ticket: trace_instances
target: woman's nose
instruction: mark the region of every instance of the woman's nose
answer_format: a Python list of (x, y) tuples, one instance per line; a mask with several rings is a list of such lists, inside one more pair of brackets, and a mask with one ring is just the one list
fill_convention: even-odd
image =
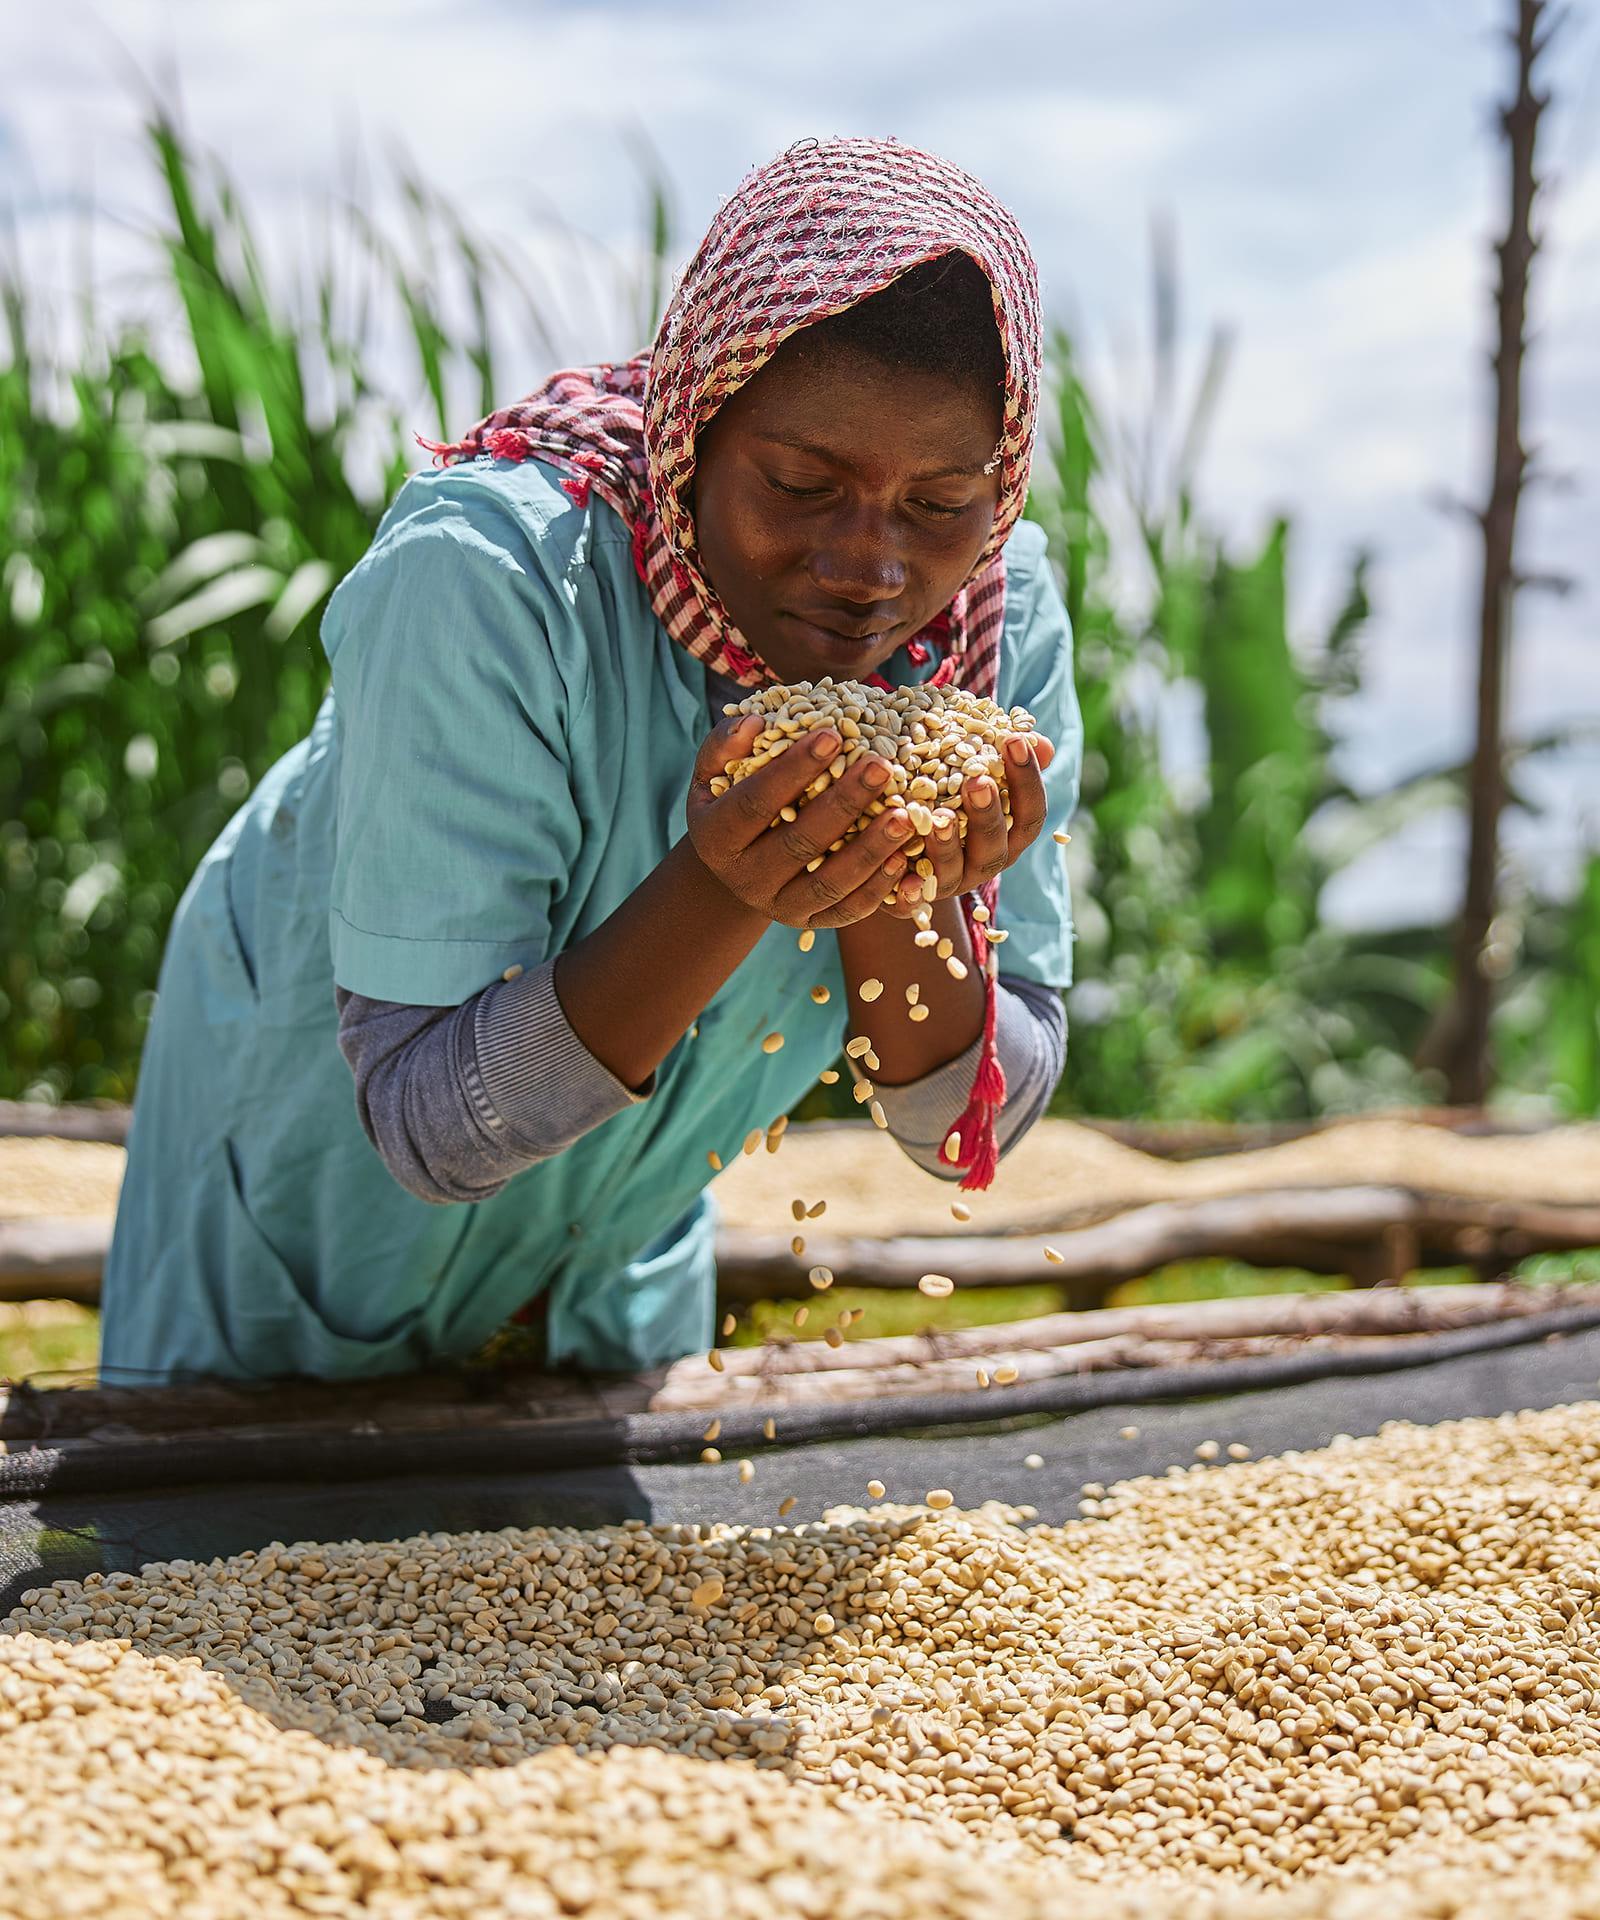
[(855, 516), (848, 524), (833, 525), (809, 556), (807, 572), (820, 591), (837, 599), (864, 604), (897, 596), (906, 587), (908, 572), (891, 529), (880, 516)]

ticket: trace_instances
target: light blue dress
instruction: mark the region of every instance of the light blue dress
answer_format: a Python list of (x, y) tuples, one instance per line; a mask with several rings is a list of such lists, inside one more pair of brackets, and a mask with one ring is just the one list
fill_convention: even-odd
[[(111, 1384), (190, 1377), (375, 1376), (470, 1355), (532, 1296), (547, 1293), (549, 1358), (604, 1369), (643, 1369), (706, 1347), (714, 1334), (710, 1149), (731, 1160), (747, 1132), (786, 1112), (839, 1052), (842, 975), (831, 937), (802, 955), (793, 929), (773, 926), (659, 1067), (655, 1091), (477, 1204), (432, 1206), (396, 1184), (363, 1131), (337, 1035), (334, 983), (374, 999), (449, 1006), (585, 937), (640, 883), (684, 832), (684, 792), (698, 746), (719, 716), (704, 668), (665, 634), (634, 571), (627, 527), (597, 499), (580, 510), (544, 466), (481, 460), (409, 480), (366, 556), (333, 596), (322, 630), (333, 682), (309, 736), (274, 765), (199, 865), (173, 922), (143, 1062), (103, 1301), (102, 1377)], [(1000, 700), (1028, 706), (1059, 750), (1047, 777), (1054, 827), (1069, 817), (1077, 797), (1082, 742), (1067, 623), (1035, 526), (1021, 524), (1011, 538)], [(1046, 834), (1001, 882), (1007, 972), (1058, 987), (1071, 983), (1071, 913), (1061, 851)], [(778, 1027), (788, 1044), (767, 1056), (758, 1041)], [(827, 1007), (808, 995), (819, 980), (835, 991)]]

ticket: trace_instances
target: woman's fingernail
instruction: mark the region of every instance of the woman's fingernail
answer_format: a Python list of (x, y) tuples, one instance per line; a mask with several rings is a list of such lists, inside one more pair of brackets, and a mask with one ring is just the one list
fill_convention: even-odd
[(906, 861), (904, 856), (900, 854), (893, 854), (884, 862), (883, 871), (888, 878), (896, 878), (906, 868)]
[(819, 760), (830, 760), (837, 754), (840, 743), (839, 736), (829, 731), (825, 730), (813, 736), (811, 746), (813, 756)]
[(887, 762), (881, 759), (873, 759), (867, 766), (863, 777), (866, 784), (873, 789), (881, 788), (889, 782), (890, 770)]
[(934, 829), (936, 836), (942, 840), (948, 840), (954, 832), (954, 823), (952, 819), (935, 820)]
[(994, 785), (986, 776), (975, 781), (973, 804), (981, 808), (987, 808), (993, 803), (996, 792)]
[(1016, 765), (1025, 765), (1030, 756), (1027, 741), (1020, 737), (1013, 737), (1007, 743), (1006, 751), (1009, 759)]
[(909, 817), (901, 812), (889, 816), (887, 820), (887, 832), (892, 838), (901, 839), (907, 838), (911, 830), (911, 823)]
[(902, 896), (908, 904), (914, 904), (922, 898), (922, 883), (920, 879), (915, 877), (905, 882), (902, 888)]

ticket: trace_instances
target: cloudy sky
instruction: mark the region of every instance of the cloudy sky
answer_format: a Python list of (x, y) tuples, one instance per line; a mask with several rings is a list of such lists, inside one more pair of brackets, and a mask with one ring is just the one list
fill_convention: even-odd
[[(491, 234), (530, 245), (541, 203), (622, 254), (638, 230), (639, 176), (623, 130), (646, 131), (675, 185), (684, 251), (745, 169), (801, 135), (872, 131), (935, 148), (978, 174), (1016, 211), (1039, 256), (1049, 305), (1081, 332), (1101, 389), (1131, 408), (1140, 392), (1152, 214), (1171, 213), (1180, 234), (1184, 338), (1192, 370), (1214, 321), (1236, 330), (1236, 353), (1200, 489), (1210, 515), (1246, 548), (1276, 510), (1294, 515), (1295, 612), (1303, 634), (1319, 630), (1355, 546), (1375, 548), (1378, 615), (1368, 635), (1369, 692), (1350, 709), (1343, 769), (1364, 790), (1469, 749), (1473, 714), (1475, 555), (1469, 533), (1428, 503), (1438, 488), (1483, 493), (1491, 235), (1504, 192), (1490, 109), (1507, 76), (1494, 28), (1509, 0), (1349, 0), (1336, 9), (1270, 0), (984, 0), (812, 0), (800, 7), (741, 0), (229, 0), (59, 0), (0, 13), (0, 205), (13, 211), (28, 268), (44, 289), (70, 285), (75, 210), (91, 199), (101, 218), (100, 263), (123, 264), (152, 203), (136, 146), (141, 84), (179, 96), (192, 135), (226, 160), (275, 244), (293, 248), (358, 151), (374, 157), (396, 142)], [(1525, 562), (1574, 575), (1577, 592), (1520, 605), (1509, 707), (1514, 728), (1529, 730), (1600, 710), (1600, 538), (1600, 9), (1570, 26), (1549, 66), (1559, 99), (1546, 121), (1551, 189), (1535, 311), (1540, 335), (1527, 439), (1581, 488), (1529, 500)], [(1442, 816), (1334, 884), (1327, 903), (1339, 916), (1380, 920), (1455, 906), (1464, 828)], [(1510, 824), (1510, 845), (1548, 882), (1572, 873), (1579, 846), (1600, 843), (1600, 745), (1528, 782), (1553, 812)], [(573, 353), (627, 351), (621, 313), (590, 298), (573, 307)], [(1174, 705), (1168, 738), (1175, 772), (1193, 764), (1193, 732)]]

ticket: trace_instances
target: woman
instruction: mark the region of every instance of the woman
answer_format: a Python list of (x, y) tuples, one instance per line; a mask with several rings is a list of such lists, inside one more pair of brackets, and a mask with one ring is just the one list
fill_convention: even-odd
[[(968, 175), (895, 143), (853, 140), (800, 145), (750, 177), (718, 215), (672, 302), (653, 351), (628, 364), (562, 374), (440, 454), (442, 470), (410, 479), (323, 623), (333, 683), (309, 737), (272, 769), (202, 862), (176, 914), (142, 1071), (104, 1297), (103, 1378), (373, 1376), (471, 1355), (532, 1301), (550, 1363), (650, 1367), (707, 1346), (713, 1334), (711, 1163), (790, 1108), (857, 1031), (874, 1035), (880, 1096), (896, 1140), (921, 1165), (955, 1178), (940, 1145), (965, 1114), (962, 1164), (975, 1185), (1039, 1113), (1062, 1066), (1071, 934), (1065, 873), (1045, 827), (1075, 804), (1081, 738), (1065, 614), (1023, 507), (1040, 380), (1036, 273), (1014, 222)], [(920, 886), (899, 850), (911, 829), (900, 806), (812, 865), (868, 807), (885, 768), (869, 755), (777, 832), (766, 829), (816, 772), (798, 750), (717, 798), (709, 783), (746, 749), (757, 723), (725, 713), (752, 687), (829, 675), (894, 684), (956, 680), (1035, 714), (1040, 737), (1007, 742), (1010, 831), (992, 781), (968, 783), (969, 837), (934, 838), (935, 925), (973, 965), (925, 985), (926, 1021), (903, 1018)], [(960, 895), (1001, 875), (1006, 967), (996, 990)], [(889, 990), (870, 1008), (858, 988), (876, 976)]]

